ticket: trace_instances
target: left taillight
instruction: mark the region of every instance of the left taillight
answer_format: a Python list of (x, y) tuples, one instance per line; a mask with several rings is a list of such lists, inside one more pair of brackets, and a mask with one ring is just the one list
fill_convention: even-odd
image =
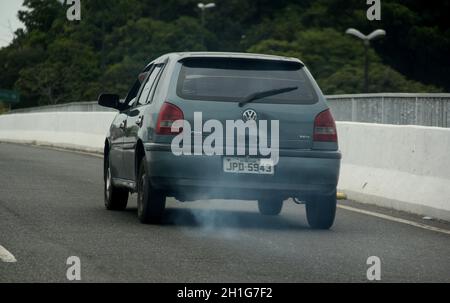
[(155, 132), (158, 135), (176, 135), (182, 132), (182, 128), (175, 132), (172, 131), (172, 126), (175, 121), (180, 120), (184, 120), (184, 115), (181, 109), (175, 105), (168, 102), (164, 102), (162, 106), (159, 113)]
[(337, 142), (337, 131), (335, 121), (329, 109), (322, 112), (316, 116), (314, 124), (314, 141), (323, 142)]

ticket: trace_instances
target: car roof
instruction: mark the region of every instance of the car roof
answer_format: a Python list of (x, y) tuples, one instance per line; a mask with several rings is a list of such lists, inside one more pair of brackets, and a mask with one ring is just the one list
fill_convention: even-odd
[(181, 61), (190, 58), (225, 58), (248, 59), (271, 60), (276, 61), (295, 62), (304, 65), (302, 61), (296, 58), (281, 56), (262, 54), (250, 53), (228, 52), (179, 52), (175, 53), (170, 53), (162, 56), (152, 62), (159, 62), (164, 60), (168, 58), (168, 57), (173, 58), (178, 61)]

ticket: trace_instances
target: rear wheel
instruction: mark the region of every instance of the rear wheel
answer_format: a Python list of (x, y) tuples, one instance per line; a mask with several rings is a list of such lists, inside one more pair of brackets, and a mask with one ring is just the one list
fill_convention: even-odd
[(148, 179), (148, 173), (145, 161), (141, 161), (138, 177), (138, 195), (137, 199), (138, 213), (138, 217), (141, 223), (160, 223), (162, 217), (164, 212), (165, 206), (165, 196), (163, 192), (153, 189)]
[(258, 200), (258, 206), (259, 212), (263, 215), (274, 216), (279, 215), (282, 209), (283, 204), (283, 200), (267, 199), (260, 199), (262, 200)]
[(313, 197), (308, 201), (306, 203), (306, 210), (307, 220), (310, 226), (315, 229), (330, 229), (333, 224), (335, 219), (336, 209), (336, 191), (331, 195), (321, 196), (317, 196)]
[(108, 210), (123, 210), (126, 208), (128, 200), (129, 192), (127, 189), (117, 187), (113, 185), (112, 180), (111, 170), (110, 166), (109, 159), (105, 159), (104, 184), (104, 194), (105, 208)]

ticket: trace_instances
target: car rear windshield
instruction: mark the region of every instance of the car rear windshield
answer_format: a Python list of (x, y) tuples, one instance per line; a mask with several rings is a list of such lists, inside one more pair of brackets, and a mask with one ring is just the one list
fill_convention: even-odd
[(252, 101), (256, 103), (310, 104), (316, 103), (318, 99), (309, 79), (300, 63), (295, 62), (251, 59), (193, 58), (183, 62), (177, 85), (177, 95), (184, 99), (195, 100), (241, 102), (253, 94), (287, 88), (295, 88), (291, 91), (262, 98)]

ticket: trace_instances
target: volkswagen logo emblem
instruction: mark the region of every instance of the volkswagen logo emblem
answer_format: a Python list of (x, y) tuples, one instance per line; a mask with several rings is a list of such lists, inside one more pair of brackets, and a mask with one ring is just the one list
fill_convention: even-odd
[(258, 119), (258, 115), (257, 114), (254, 110), (250, 109), (249, 109), (245, 111), (244, 110), (242, 117), (243, 115), (243, 120), (244, 122), (251, 121), (256, 121)]

